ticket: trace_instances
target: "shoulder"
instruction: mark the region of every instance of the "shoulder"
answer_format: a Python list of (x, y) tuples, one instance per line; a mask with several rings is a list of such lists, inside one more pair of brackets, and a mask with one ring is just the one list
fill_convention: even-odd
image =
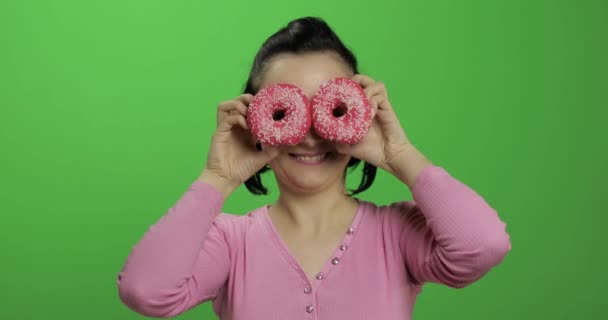
[(238, 238), (242, 236), (247, 229), (261, 222), (263, 211), (266, 207), (259, 207), (243, 214), (228, 213), (223, 211), (213, 220), (213, 225), (223, 233), (224, 233), (227, 238)]
[(385, 204), (377, 204), (370, 202), (364, 202), (368, 210), (369, 221), (380, 225), (383, 232), (389, 232), (397, 234), (401, 234), (406, 229), (414, 225), (425, 224), (424, 218), (414, 200), (403, 200)]
[(404, 200), (385, 204), (378, 204), (371, 202), (363, 201), (364, 205), (368, 208), (368, 212), (372, 214), (371, 215), (384, 220), (389, 219), (402, 219), (413, 213), (417, 208), (416, 203), (412, 200)]
[(239, 255), (247, 245), (247, 234), (259, 234), (259, 230), (251, 230), (254, 229), (259, 228), (263, 212), (261, 208), (257, 208), (244, 214), (240, 214), (230, 213), (223, 211), (218, 214), (212, 222), (211, 230), (209, 232), (209, 237), (216, 239), (215, 241), (221, 241), (226, 245), (228, 256), (233, 257)]

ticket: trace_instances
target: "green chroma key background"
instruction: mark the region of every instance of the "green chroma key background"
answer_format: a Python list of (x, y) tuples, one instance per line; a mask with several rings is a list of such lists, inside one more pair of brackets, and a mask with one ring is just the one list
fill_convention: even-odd
[[(292, 19), (308, 15), (324, 17), (358, 57), (361, 72), (386, 83), (392, 104), (411, 140), (433, 161), (481, 194), (506, 222), (513, 248), (504, 261), (481, 280), (462, 290), (427, 283), (415, 306), (414, 319), (605, 319), (606, 275), (606, 195), (608, 72), (608, 2), (604, 1), (321, 1), (51, 1), (0, 1), (0, 54), (1, 210), (0, 319), (143, 319), (119, 301), (115, 279), (134, 243), (175, 203), (202, 170), (215, 122), (217, 104), (240, 94), (256, 51), (265, 39)], [(359, 197), (382, 204), (411, 198), (411, 192), (388, 173), (380, 172), (374, 186)], [(228, 200), (223, 211), (240, 215), (274, 200), (278, 193), (271, 174), (264, 177), (272, 192), (269, 197), (254, 197), (242, 186)], [(216, 319), (208, 302), (177, 317), (181, 319)], [(349, 187), (355, 187), (360, 176), (358, 171), (349, 177)]]

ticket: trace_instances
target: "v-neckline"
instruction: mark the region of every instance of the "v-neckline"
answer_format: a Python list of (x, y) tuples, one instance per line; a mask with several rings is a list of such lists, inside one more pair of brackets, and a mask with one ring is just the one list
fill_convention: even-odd
[(350, 245), (358, 231), (359, 224), (365, 211), (366, 201), (355, 198), (359, 204), (350, 225), (344, 232), (343, 238), (336, 248), (334, 248), (332, 255), (324, 263), (322, 268), (316, 274), (315, 278), (310, 279), (298, 261), (289, 249), (285, 242), (281, 237), (274, 225), (269, 214), (269, 210), (270, 205), (264, 205), (262, 212), (262, 218), (269, 234), (273, 239), (281, 254), (298, 274), (313, 290), (318, 288), (332, 272), (337, 267), (342, 265), (344, 256), (350, 249)]

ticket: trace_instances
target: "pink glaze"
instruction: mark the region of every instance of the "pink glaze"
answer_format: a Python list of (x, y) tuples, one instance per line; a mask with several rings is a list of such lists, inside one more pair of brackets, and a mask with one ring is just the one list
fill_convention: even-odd
[[(336, 78), (325, 82), (320, 87), (318, 91), (311, 99), (312, 121), (313, 128), (319, 136), (326, 140), (349, 144), (354, 144), (360, 141), (372, 125), (372, 108), (362, 87), (356, 82), (347, 78)], [(346, 110), (346, 114), (336, 117), (333, 110), (342, 105)]]
[[(247, 110), (247, 121), (253, 135), (256, 139), (262, 143), (275, 146), (278, 145), (296, 145), (302, 141), (310, 129), (311, 124), (310, 109), (310, 104), (306, 96), (301, 89), (294, 85), (283, 83), (271, 85), (259, 91), (254, 97)], [(279, 120), (273, 120), (274, 112), (281, 111), (285, 112), (283, 118)]]

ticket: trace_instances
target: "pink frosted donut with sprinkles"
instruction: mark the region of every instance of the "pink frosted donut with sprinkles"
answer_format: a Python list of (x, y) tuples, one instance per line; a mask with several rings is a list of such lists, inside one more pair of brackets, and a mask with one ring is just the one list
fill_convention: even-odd
[(284, 145), (295, 145), (301, 142), (305, 137), (311, 126), (310, 105), (308, 98), (301, 89), (294, 85), (283, 83), (268, 86), (259, 91), (254, 97), (247, 108), (247, 122), (252, 134), (259, 142), (273, 146)]
[(356, 82), (347, 78), (335, 78), (323, 83), (315, 95), (311, 98), (312, 125), (316, 133), (322, 138), (331, 141), (347, 144), (355, 144), (359, 142), (367, 132), (372, 124), (372, 108), (366, 96), (364, 89)]

